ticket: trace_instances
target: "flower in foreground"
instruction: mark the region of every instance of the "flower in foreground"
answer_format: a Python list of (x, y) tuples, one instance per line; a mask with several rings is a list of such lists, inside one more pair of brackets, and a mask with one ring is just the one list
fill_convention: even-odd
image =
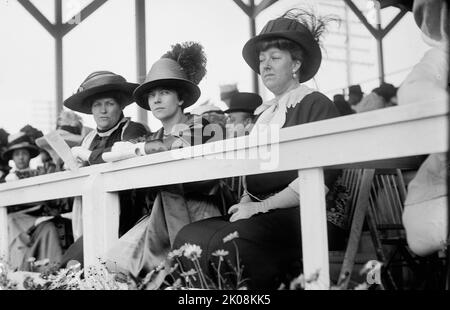
[(216, 256), (220, 258), (220, 260), (223, 260), (223, 257), (228, 255), (229, 253), (229, 252), (223, 249), (219, 249), (212, 253), (213, 256)]
[(177, 257), (181, 257), (183, 254), (183, 250), (185, 249), (180, 249), (182, 248), (174, 250), (170, 252), (169, 251), (168, 258), (169, 259), (171, 260)]
[(184, 256), (192, 260), (199, 258), (201, 256), (202, 250), (198, 245), (186, 244), (184, 251)]
[(223, 242), (225, 243), (231, 241), (236, 238), (239, 238), (239, 235), (237, 231), (236, 231), (232, 233), (231, 233), (225, 237), (223, 238)]
[(193, 276), (198, 273), (193, 269), (190, 269), (189, 271), (181, 273), (182, 278), (183, 277), (188, 277)]

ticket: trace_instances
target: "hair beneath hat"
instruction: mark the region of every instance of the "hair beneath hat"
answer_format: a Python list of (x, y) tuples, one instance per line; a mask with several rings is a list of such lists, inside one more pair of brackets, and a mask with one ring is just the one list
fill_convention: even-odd
[(195, 84), (198, 85), (203, 78), (206, 74), (206, 67), (207, 59), (203, 49), (202, 45), (198, 43), (189, 41), (189, 42), (178, 43), (173, 45), (171, 51), (166, 52), (161, 58), (167, 58), (172, 59), (178, 62), (181, 67), (186, 74), (188, 79)]
[(129, 99), (126, 93), (123, 92), (118, 90), (110, 90), (112, 91), (107, 91), (99, 93), (96, 94), (91, 96), (86, 99), (88, 101), (88, 105), (91, 106), (96, 100), (104, 98), (113, 98), (122, 108), (127, 104)]
[(278, 48), (278, 49), (287, 51), (290, 53), (293, 60), (298, 60), (302, 62), (303, 60), (303, 50), (300, 45), (290, 40), (282, 38), (278, 38), (274, 39), (264, 40), (258, 42), (256, 46), (257, 50), (260, 51), (265, 51), (273, 47)]

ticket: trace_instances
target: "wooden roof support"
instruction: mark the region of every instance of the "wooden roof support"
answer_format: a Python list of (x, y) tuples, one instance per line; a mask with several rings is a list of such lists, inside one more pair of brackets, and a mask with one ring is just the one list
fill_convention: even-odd
[(109, 0), (94, 0), (78, 13), (73, 16), (68, 22), (64, 23), (62, 21), (62, 0), (55, 0), (55, 24), (51, 23), (29, 0), (17, 0), (50, 34), (55, 40), (55, 74), (56, 96), (55, 95), (57, 115), (61, 111), (63, 102), (63, 37), (80, 23), (88, 17)]
[[(383, 39), (394, 27), (408, 11), (404, 9), (400, 9), (400, 11), (383, 30), (380, 23), (379, 23), (375, 29), (367, 20), (358, 7), (354, 4), (352, 0), (343, 0), (346, 4), (353, 12), (364, 25), (377, 41), (378, 49), (379, 74), (380, 83), (384, 83), (384, 62), (382, 42)], [(379, 6), (380, 11), (381, 6), (380, 1), (377, 1)], [(380, 13), (378, 10), (378, 15)]]
[(27, 11), (51, 34), (54, 38), (56, 34), (54, 26), (29, 0), (18, 0), (18, 1), (25, 9)]
[[(90, 16), (93, 13), (104, 4), (109, 0), (94, 0), (77, 14), (72, 17), (69, 21), (69, 22), (64, 23), (63, 26), (62, 35), (64, 36), (73, 29), (80, 23)], [(77, 21), (75, 22), (70, 22), (72, 21)]]
[[(279, 0), (263, 0), (256, 6), (254, 0), (249, 0), (249, 4), (245, 4), (242, 0), (233, 0), (242, 10), (249, 18), (250, 24), (250, 36), (253, 37), (256, 35), (256, 25), (255, 20), (258, 15), (263, 11), (273, 4)], [(252, 73), (253, 85), (253, 93), (259, 93), (258, 75), (254, 72)]]

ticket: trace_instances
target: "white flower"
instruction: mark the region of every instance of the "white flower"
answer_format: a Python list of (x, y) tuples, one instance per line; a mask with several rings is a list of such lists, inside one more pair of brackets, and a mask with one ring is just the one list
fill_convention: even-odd
[(223, 242), (225, 243), (231, 241), (236, 238), (239, 238), (239, 235), (237, 231), (236, 231), (232, 233), (231, 233), (225, 237), (223, 238)]
[(168, 258), (169, 259), (171, 260), (177, 257), (181, 257), (183, 254), (183, 250), (185, 250), (181, 248), (179, 249), (174, 250), (170, 252), (169, 251)]
[(202, 249), (197, 245), (186, 244), (184, 252), (184, 256), (192, 260), (196, 259), (200, 257), (202, 252)]
[(219, 260), (223, 260), (223, 257), (228, 255), (229, 253), (229, 252), (223, 249), (220, 249), (211, 254), (214, 256), (217, 256), (221, 259)]
[(181, 273), (182, 278), (183, 277), (188, 277), (193, 276), (198, 273), (193, 269), (190, 269), (189, 271)]

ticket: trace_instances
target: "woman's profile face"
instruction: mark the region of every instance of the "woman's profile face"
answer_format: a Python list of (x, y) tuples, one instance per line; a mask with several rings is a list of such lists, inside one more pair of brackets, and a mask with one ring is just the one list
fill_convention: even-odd
[(178, 98), (176, 91), (167, 89), (165, 88), (159, 87), (151, 90), (148, 94), (148, 103), (151, 110), (154, 116), (161, 121), (167, 120), (173, 117), (181, 111), (181, 106), (183, 101)]
[(260, 64), (259, 66), (262, 79), (264, 84), (270, 91), (276, 95), (282, 94), (289, 86), (293, 79), (293, 72), (297, 71), (299, 67), (299, 62), (292, 59), (290, 52), (275, 47), (271, 47), (266, 50), (260, 52), (259, 57)]
[(12, 158), (14, 162), (17, 169), (25, 169), (29, 167), (30, 159), (30, 154), (28, 150), (26, 149), (17, 149), (16, 151), (15, 149), (12, 155)]
[(122, 113), (122, 109), (120, 104), (113, 98), (99, 98), (94, 101), (91, 108), (92, 113), (98, 129), (103, 130), (109, 130), (117, 124), (121, 117)]

